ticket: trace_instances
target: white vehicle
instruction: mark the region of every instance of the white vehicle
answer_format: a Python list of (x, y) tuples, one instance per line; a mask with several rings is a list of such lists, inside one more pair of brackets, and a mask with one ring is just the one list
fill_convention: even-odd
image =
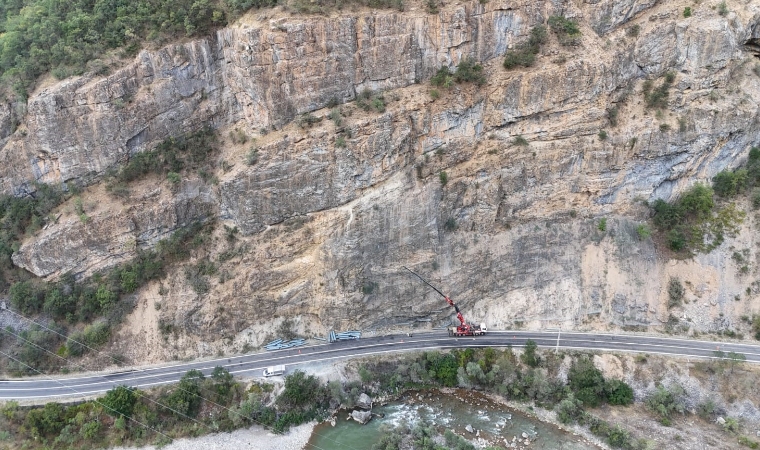
[(285, 373), (285, 365), (281, 365), (277, 366), (267, 367), (263, 372), (263, 376), (266, 377), (281, 375)]

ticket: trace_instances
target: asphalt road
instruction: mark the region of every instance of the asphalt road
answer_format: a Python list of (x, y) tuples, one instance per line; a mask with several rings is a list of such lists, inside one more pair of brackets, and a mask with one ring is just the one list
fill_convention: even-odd
[(0, 400), (22, 400), (36, 402), (87, 397), (101, 394), (119, 384), (142, 388), (177, 382), (188, 370), (197, 369), (208, 375), (217, 366), (223, 366), (236, 376), (249, 377), (260, 376), (265, 366), (286, 365), (288, 373), (299, 366), (341, 359), (396, 352), (469, 347), (504, 347), (508, 345), (521, 346), (529, 339), (535, 340), (539, 347), (597, 350), (615, 352), (619, 351), (704, 358), (714, 358), (716, 350), (743, 354), (748, 362), (760, 363), (760, 346), (740, 344), (621, 334), (597, 334), (570, 332), (556, 332), (489, 331), (487, 336), (459, 338), (449, 337), (444, 330), (440, 332), (414, 334), (412, 338), (405, 335), (383, 336), (269, 352), (244, 355), (234, 357), (183, 363), (161, 367), (125, 370), (117, 372), (67, 376), (62, 378), (38, 377), (16, 380), (0, 380)]

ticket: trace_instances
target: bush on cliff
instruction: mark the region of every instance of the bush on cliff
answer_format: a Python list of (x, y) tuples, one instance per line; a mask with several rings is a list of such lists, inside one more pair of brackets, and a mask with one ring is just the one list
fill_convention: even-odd
[(569, 19), (563, 16), (551, 16), (548, 21), (549, 26), (555, 34), (556, 34), (561, 45), (566, 46), (574, 46), (580, 43), (581, 32), (577, 22), (571, 19)]
[(537, 25), (531, 29), (530, 37), (527, 43), (522, 44), (518, 46), (513, 50), (509, 50), (506, 54), (503, 66), (509, 70), (520, 66), (525, 67), (529, 67), (533, 65), (542, 45), (547, 42), (548, 38), (547, 29), (542, 25)]
[(464, 58), (453, 72), (446, 66), (442, 66), (431, 79), (430, 81), (433, 86), (448, 88), (455, 82), (457, 83), (472, 82), (481, 87), (487, 81), (483, 72), (483, 67), (470, 58)]
[(743, 221), (744, 213), (736, 209), (732, 203), (716, 209), (713, 189), (703, 184), (696, 184), (671, 203), (658, 199), (652, 204), (653, 218), (654, 225), (664, 238), (665, 243), (671, 250), (679, 252), (683, 251), (688, 252), (699, 251), (708, 252), (715, 248), (723, 242), (726, 235), (735, 235), (738, 231), (739, 224)]

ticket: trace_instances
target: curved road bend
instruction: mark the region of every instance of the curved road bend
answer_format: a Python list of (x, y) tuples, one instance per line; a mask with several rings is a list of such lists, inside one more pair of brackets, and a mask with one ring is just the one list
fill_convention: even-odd
[(596, 350), (616, 352), (620, 351), (703, 358), (713, 358), (716, 350), (744, 354), (748, 362), (760, 363), (760, 346), (756, 345), (702, 341), (651, 336), (600, 334), (570, 332), (526, 331), (491, 331), (486, 336), (457, 338), (449, 337), (445, 331), (414, 334), (412, 338), (405, 335), (383, 336), (269, 352), (178, 364), (152, 368), (58, 378), (40, 377), (16, 380), (0, 380), (0, 400), (22, 400), (35, 401), (71, 399), (98, 395), (118, 385), (126, 385), (142, 388), (177, 382), (187, 371), (195, 369), (209, 375), (215, 366), (221, 365), (237, 376), (261, 376), (261, 372), (265, 367), (284, 364), (289, 370), (294, 366), (362, 356), (405, 351), (470, 347), (490, 347), (522, 346), (529, 339), (535, 340), (539, 347)]

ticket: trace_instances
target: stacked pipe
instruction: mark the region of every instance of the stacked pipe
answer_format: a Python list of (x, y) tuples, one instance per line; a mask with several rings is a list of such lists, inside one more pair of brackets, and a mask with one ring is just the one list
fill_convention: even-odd
[(358, 339), (362, 336), (360, 331), (351, 331), (339, 332), (337, 333), (333, 330), (331, 330), (328, 336), (328, 342), (334, 342), (342, 340), (353, 340)]
[(301, 338), (297, 338), (286, 342), (283, 341), (283, 339), (277, 339), (266, 344), (264, 348), (267, 351), (277, 350), (289, 348), (301, 346), (305, 344), (305, 339)]

